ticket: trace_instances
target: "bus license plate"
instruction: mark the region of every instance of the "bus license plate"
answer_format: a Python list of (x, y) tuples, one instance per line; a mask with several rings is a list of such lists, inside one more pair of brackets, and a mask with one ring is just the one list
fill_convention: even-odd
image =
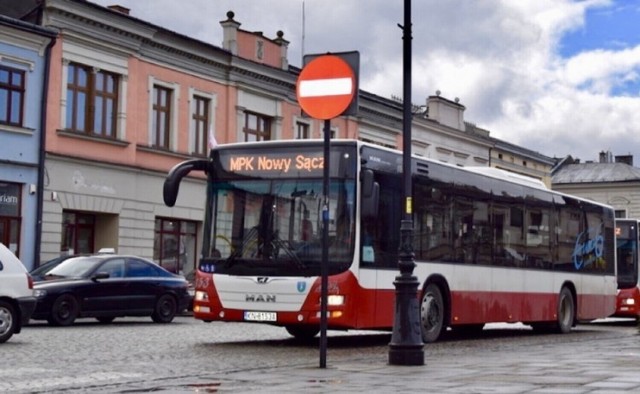
[(277, 321), (277, 314), (274, 312), (247, 311), (246, 311), (244, 313), (244, 321), (264, 321), (273, 322)]

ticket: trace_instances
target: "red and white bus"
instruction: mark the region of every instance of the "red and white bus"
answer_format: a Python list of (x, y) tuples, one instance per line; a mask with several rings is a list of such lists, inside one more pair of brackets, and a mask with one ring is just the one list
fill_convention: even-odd
[(617, 262), (618, 292), (616, 310), (614, 316), (638, 319), (640, 315), (640, 306), (639, 263), (639, 255), (640, 251), (638, 246), (639, 236), (638, 229), (639, 221), (636, 219), (616, 219), (616, 244)]
[[(330, 145), (330, 180), (327, 204), (323, 195), (323, 141), (297, 140), (231, 144), (214, 147), (208, 159), (187, 160), (173, 168), (165, 182), (165, 204), (174, 206), (181, 179), (191, 171), (205, 171), (208, 183), (203, 228), (203, 248), (196, 276), (194, 317), (203, 321), (258, 322), (285, 327), (294, 337), (313, 337), (320, 331), (322, 224), (328, 222), (328, 329), (392, 329), (394, 317), (395, 293), (394, 280), (398, 273), (399, 228), (403, 211), (401, 152), (353, 140), (333, 140)], [(522, 322), (540, 329), (568, 332), (576, 322), (607, 317), (614, 313), (616, 293), (614, 211), (611, 207), (549, 190), (535, 180), (505, 172), (491, 174), (492, 169), (474, 170), (413, 156), (412, 160), (415, 275), (419, 281), (420, 319), (424, 343), (436, 341), (446, 329), (479, 330), (488, 322)]]

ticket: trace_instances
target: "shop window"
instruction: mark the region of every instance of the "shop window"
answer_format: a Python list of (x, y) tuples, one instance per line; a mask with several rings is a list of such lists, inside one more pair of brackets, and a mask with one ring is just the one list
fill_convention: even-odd
[(186, 274), (195, 269), (196, 261), (196, 232), (197, 226), (197, 222), (165, 218), (157, 218), (155, 222), (154, 259), (161, 266), (171, 272), (175, 273)]
[(0, 182), (0, 241), (19, 257), (20, 255), (20, 247), (21, 209), (21, 202), (22, 188), (20, 184)]
[(65, 211), (63, 214), (61, 251), (70, 254), (89, 254), (94, 253), (94, 240), (96, 217), (92, 214), (70, 211)]

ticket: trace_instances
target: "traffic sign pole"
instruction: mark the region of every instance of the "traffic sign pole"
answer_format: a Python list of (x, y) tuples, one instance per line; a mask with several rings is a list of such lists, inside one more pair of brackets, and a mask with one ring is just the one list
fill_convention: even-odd
[(322, 220), (323, 226), (322, 239), (323, 245), (321, 267), (320, 347), (320, 368), (326, 368), (326, 364), (328, 312), (328, 253), (329, 197), (330, 181), (329, 177), (330, 153), (330, 119), (343, 115), (354, 101), (357, 91), (357, 81), (356, 74), (348, 62), (339, 56), (327, 54), (316, 57), (303, 67), (297, 82), (297, 98), (302, 110), (311, 117), (324, 120), (324, 129), (323, 201)]

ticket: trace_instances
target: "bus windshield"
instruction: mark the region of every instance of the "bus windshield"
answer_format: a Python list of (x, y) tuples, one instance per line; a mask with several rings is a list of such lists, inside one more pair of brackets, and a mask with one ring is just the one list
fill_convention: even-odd
[[(322, 179), (245, 179), (214, 181), (210, 186), (210, 191), (211, 233), (208, 243), (208, 256), (203, 257), (200, 270), (222, 274), (257, 276), (308, 276), (319, 275), (323, 244), (322, 240), (323, 212), (324, 203)], [(328, 231), (329, 239), (328, 258), (330, 275), (347, 270), (353, 260), (355, 224), (354, 214), (355, 183), (353, 179), (331, 179), (328, 200)]]
[(622, 289), (635, 287), (638, 282), (638, 245), (637, 222), (621, 220), (616, 223), (617, 274), (618, 288)]

